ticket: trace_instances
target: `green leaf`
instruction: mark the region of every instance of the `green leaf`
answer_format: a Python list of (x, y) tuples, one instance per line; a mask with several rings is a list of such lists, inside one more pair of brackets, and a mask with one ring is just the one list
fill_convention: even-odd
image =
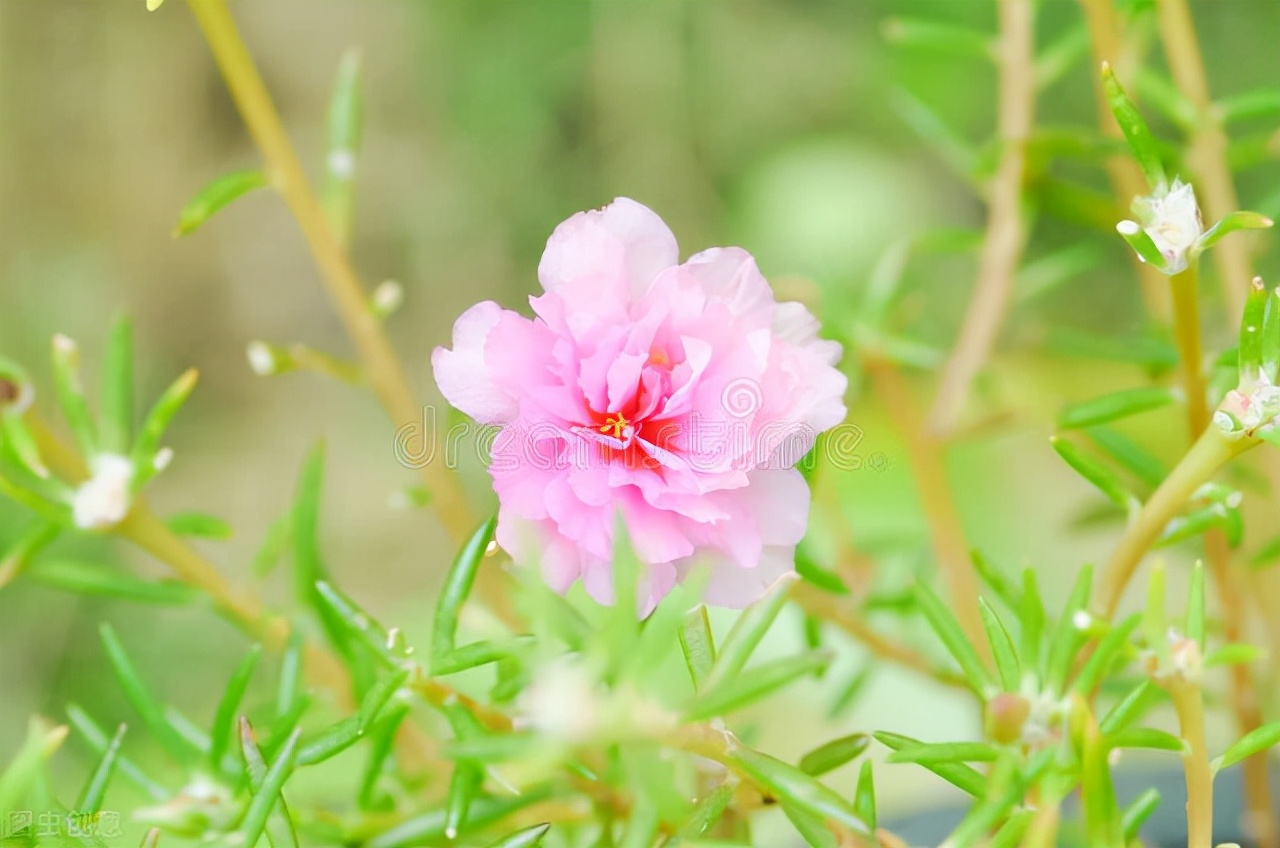
[(818, 777), (840, 767), (861, 755), (868, 748), (872, 738), (866, 733), (855, 733), (828, 742), (810, 751), (799, 760), (798, 767), (807, 774)]
[(112, 598), (139, 603), (180, 606), (201, 603), (204, 597), (199, 590), (176, 580), (149, 581), (120, 573), (102, 564), (59, 559), (45, 559), (27, 570), (27, 578), (36, 583), (72, 593)]
[(890, 754), (887, 761), (891, 763), (910, 763), (925, 766), (953, 763), (976, 762), (996, 762), (1001, 751), (995, 746), (985, 742), (954, 742), (952, 743), (922, 743), (906, 745)]
[(1053, 750), (1042, 750), (1029, 763), (1025, 772), (1019, 772), (1011, 755), (1001, 758), (993, 769), (981, 802), (971, 808), (965, 818), (952, 834), (946, 844), (958, 848), (967, 848), (974, 845), (994, 828), (1023, 798), (1027, 790), (1052, 759)]
[(1046, 684), (1052, 692), (1062, 693), (1077, 653), (1087, 638), (1086, 630), (1078, 625), (1077, 614), (1089, 615), (1086, 610), (1092, 585), (1093, 567), (1086, 565), (1078, 573), (1076, 581), (1049, 643), (1049, 656), (1046, 668)]
[(488, 848), (537, 848), (551, 828), (551, 824), (547, 822), (528, 827), (511, 834), (491, 844)]
[(443, 676), (454, 674), (509, 658), (516, 657), (536, 643), (536, 639), (528, 634), (508, 638), (477, 641), (453, 650), (442, 662), (434, 665), (431, 670), (434, 675)]
[(685, 839), (695, 838), (709, 831), (719, 820), (732, 802), (739, 784), (737, 779), (730, 775), (700, 801), (690, 817), (680, 828), (676, 838)]
[(1039, 672), (1043, 655), (1043, 639), (1046, 627), (1046, 615), (1039, 591), (1035, 572), (1029, 568), (1023, 570), (1023, 587), (1019, 618), (1021, 626), (1021, 645), (1020, 656), (1024, 670)]
[(1280, 382), (1280, 287), (1271, 291), (1272, 296), (1267, 299), (1267, 306), (1262, 327), (1262, 370), (1269, 375), (1273, 382)]
[[(923, 763), (923, 767), (965, 792), (977, 798), (984, 797), (986, 790), (986, 777), (966, 764), (955, 762), (947, 763)], [(875, 732), (872, 736), (895, 752), (908, 747), (920, 747), (926, 744), (912, 738), (898, 734), (883, 732)]]
[(362, 777), (358, 799), (359, 806), (365, 811), (377, 811), (383, 808), (376, 794), (377, 782), (393, 749), (396, 733), (411, 709), (407, 703), (399, 703), (388, 708), (369, 731), (370, 749)]
[(200, 512), (185, 512), (176, 514), (166, 519), (166, 524), (172, 532), (180, 536), (226, 541), (232, 537), (233, 533), (231, 526), (224, 520)]
[(828, 718), (833, 719), (842, 717), (848, 708), (855, 704), (870, 678), (873, 666), (865, 665), (855, 671), (834, 698), (828, 712)]
[(1090, 47), (1090, 36), (1088, 28), (1082, 25), (1067, 26), (1065, 31), (1047, 45), (1037, 51), (1034, 66), (1035, 83), (1038, 90), (1044, 90), (1057, 82), (1082, 58), (1089, 55)]
[(1280, 114), (1280, 89), (1271, 87), (1252, 90), (1225, 97), (1219, 100), (1214, 107), (1221, 122), (1226, 123), (1251, 120), (1257, 118), (1273, 118)]
[(1122, 220), (1116, 226), (1116, 230), (1142, 261), (1165, 273), (1171, 273), (1167, 259), (1157, 245), (1149, 232), (1137, 223), (1130, 220)]
[(740, 673), (784, 606), (791, 588), (797, 578), (791, 574), (780, 577), (760, 600), (743, 610), (720, 647), (710, 671), (704, 680), (704, 689), (711, 689), (736, 676)]
[(980, 613), (1000, 678), (1002, 689), (1007, 692), (1017, 692), (1021, 681), (1021, 672), (1019, 660), (1011, 636), (999, 616), (984, 598), (979, 598)]
[(728, 752), (728, 758), (735, 769), (782, 801), (788, 802), (803, 811), (821, 818), (835, 821), (858, 834), (869, 835), (870, 828), (841, 797), (825, 785), (796, 768), (767, 755), (742, 746), (735, 746)]
[(1163, 691), (1149, 680), (1144, 680), (1133, 689), (1110, 710), (1100, 723), (1100, 729), (1104, 736), (1113, 736), (1129, 728), (1138, 721), (1152, 708), (1165, 697)]
[(430, 662), (432, 669), (447, 662), (456, 645), (459, 612), (470, 593), (478, 571), (494, 532), (497, 520), (495, 515), (482, 524), (472, 535), (457, 556), (447, 576), (437, 601), (432, 633)]
[(695, 689), (700, 689), (710, 672), (715, 660), (715, 646), (708, 615), (707, 606), (700, 604), (686, 614), (679, 630), (679, 638), (684, 659)]
[(1202, 656), (1205, 649), (1206, 625), (1206, 604), (1204, 567), (1202, 562), (1197, 561), (1193, 566), (1191, 574), (1187, 603), (1186, 624), (1186, 636), (1195, 642)]
[(1086, 662), (1070, 688), (1089, 699), (1111, 672), (1117, 660), (1129, 644), (1130, 637), (1142, 622), (1141, 613), (1134, 613), (1117, 625), (1110, 627)]
[(1253, 645), (1241, 643), (1229, 643), (1212, 648), (1204, 655), (1203, 662), (1204, 667), (1208, 668), (1239, 664), (1251, 664), (1267, 657), (1267, 652), (1263, 649)]
[(174, 233), (175, 237), (185, 236), (194, 231), (217, 212), (235, 200), (253, 190), (266, 187), (269, 181), (264, 173), (256, 170), (246, 171), (233, 172), (217, 178), (206, 184), (182, 209)]
[(277, 756), (264, 775), (259, 789), (255, 792), (236, 834), (242, 846), (254, 846), (265, 829), (268, 818), (281, 799), (280, 794), (285, 783), (292, 775), (294, 769), (300, 730), (295, 730), (289, 737), (283, 749)]
[(1280, 744), (1280, 721), (1258, 727), (1230, 746), (1221, 757), (1214, 760), (1211, 765), (1215, 773), (1255, 755), (1266, 751)]
[(925, 19), (907, 18), (892, 18), (883, 23), (882, 32), (886, 40), (896, 45), (921, 48), (936, 52), (974, 57), (990, 60), (995, 57), (995, 37), (990, 33), (962, 26)]
[(1239, 335), (1238, 352), (1238, 381), (1243, 386), (1250, 386), (1254, 385), (1262, 368), (1263, 354), (1263, 327), (1271, 299), (1271, 295), (1260, 278), (1255, 278), (1251, 285), (1244, 307)]
[(1124, 809), (1122, 816), (1122, 825), (1123, 833), (1126, 844), (1136, 839), (1144, 823), (1158, 808), (1161, 798), (1159, 791), (1155, 789), (1148, 789)]
[(892, 94), (890, 103), (901, 119), (924, 141), (933, 148), (948, 167), (959, 176), (965, 179), (972, 179), (979, 167), (979, 156), (973, 145), (952, 127), (948, 125), (928, 103), (913, 96), (903, 89), (898, 89)]
[(1228, 543), (1233, 547), (1239, 544), (1243, 531), (1243, 523), (1239, 510), (1222, 503), (1213, 503), (1176, 517), (1169, 521), (1161, 535), (1152, 546), (1156, 548), (1169, 546), (1189, 539), (1198, 537), (1211, 530), (1221, 530), (1226, 535)]
[(221, 769), (224, 758), (231, 749), (232, 738), (236, 731), (237, 713), (254, 671), (263, 653), (262, 645), (254, 645), (237, 666), (230, 679), (218, 704), (210, 734), (210, 746), (209, 761), (215, 771)]
[(38, 480), (45, 481), (51, 477), (40, 455), (39, 448), (33, 435), (21, 415), (0, 413), (0, 452), (11, 457), (18, 467), (24, 470)]
[(1159, 650), (1166, 642), (1166, 636), (1168, 625), (1165, 609), (1166, 594), (1165, 581), (1165, 570), (1163, 562), (1157, 560), (1152, 564), (1149, 574), (1143, 616), (1143, 633), (1149, 650)]
[(1160, 486), (1169, 471), (1161, 461), (1127, 437), (1114, 430), (1104, 427), (1091, 427), (1084, 432), (1091, 441), (1118, 463), (1148, 485), (1153, 487)]
[(189, 369), (170, 385), (156, 402), (145, 419), (134, 445), (131, 457), (135, 468), (134, 491), (140, 489), (157, 471), (155, 459), (160, 447), (159, 443), (174, 417), (192, 392), (198, 379), (198, 372), (194, 369)]
[[(442, 806), (408, 819), (370, 838), (365, 844), (365, 848), (407, 848), (411, 846), (430, 845), (444, 837), (446, 811)], [(496, 798), (484, 797), (477, 799), (470, 810), (466, 831), (476, 830), (506, 818), (524, 808), (543, 802), (552, 794), (548, 787), (540, 786), (525, 791), (520, 795), (509, 798)]]
[(361, 75), (361, 58), (359, 49), (352, 48), (344, 53), (334, 83), (327, 116), (327, 147), (326, 170), (322, 196), (322, 202), (331, 227), (341, 244), (347, 244), (350, 236), (356, 161), (360, 150), (363, 118), (363, 107), (360, 89)]
[(729, 713), (758, 702), (799, 679), (827, 668), (833, 659), (827, 651), (812, 651), (807, 653), (763, 663), (731, 678), (704, 688), (691, 704), (686, 714), (686, 721), (702, 721)]
[(408, 670), (386, 677), (371, 688), (362, 700), (357, 713), (336, 723), (301, 748), (297, 755), (298, 765), (310, 765), (327, 760), (348, 749), (363, 737), (367, 729), (378, 717), (383, 709), (404, 683), (408, 675)]
[(1135, 86), (1140, 99), (1150, 104), (1166, 118), (1189, 135), (1197, 131), (1201, 119), (1196, 108), (1172, 81), (1162, 74), (1144, 67), (1139, 67), (1135, 75)]
[(1121, 391), (1068, 406), (1059, 417), (1058, 426), (1062, 429), (1076, 429), (1096, 426), (1162, 407), (1172, 403), (1176, 398), (1175, 391), (1164, 387), (1142, 387)]
[(1081, 451), (1076, 445), (1058, 436), (1050, 438), (1052, 447), (1065, 462), (1082, 477), (1098, 489), (1119, 508), (1129, 514), (1134, 514), (1140, 507), (1137, 498), (1125, 488), (1123, 483), (1104, 465)]
[(108, 660), (127, 701), (142, 720), (148, 731), (171, 755), (183, 762), (190, 762), (198, 752), (173, 725), (166, 716), (165, 711), (142, 680), (114, 630), (108, 623), (100, 625), (100, 634)]
[(267, 576), (280, 560), (285, 552), (291, 548), (293, 515), (292, 510), (275, 518), (268, 527), (262, 543), (254, 555), (251, 567), (252, 573), (259, 578)]
[(1093, 717), (1089, 715), (1086, 721), (1082, 760), (1081, 791), (1090, 848), (1124, 848), (1122, 820), (1115, 797), (1111, 776), (1108, 747)]
[(819, 566), (802, 546), (797, 549), (795, 557), (796, 573), (802, 578), (822, 590), (837, 595), (849, 595), (849, 588), (838, 575)]
[(455, 839), (466, 824), (469, 810), (482, 786), (485, 772), (483, 766), (470, 761), (458, 761), (455, 766), (450, 782), (447, 798), (446, 817), (444, 834), (447, 839)]
[[(84, 710), (74, 703), (68, 703), (66, 710), (70, 723), (86, 740), (95, 753), (101, 757), (105, 757), (113, 742)], [(157, 802), (167, 799), (169, 794), (165, 788), (151, 779), (127, 757), (117, 753), (114, 758), (115, 770), (128, 779), (152, 800)]]
[(12, 761), (0, 773), (0, 809), (7, 812), (20, 809), (23, 800), (35, 785), (43, 783), (46, 778), (43, 773), (46, 761), (58, 750), (68, 733), (65, 726), (49, 726), (40, 717), (32, 716), (29, 720), (26, 740)]
[(1158, 146), (1145, 121), (1119, 83), (1109, 65), (1104, 63), (1102, 69), (1103, 88), (1109, 106), (1135, 158), (1143, 171), (1149, 185), (1153, 189), (1167, 182), (1158, 151)]
[[(236, 724), (236, 732), (239, 739), (239, 745), (245, 764), (250, 792), (256, 794), (261, 793), (268, 773), (268, 767), (261, 751), (254, 740), (253, 730), (247, 719), (241, 716)], [(272, 848), (297, 848), (298, 842), (287, 803), (281, 793), (275, 806), (269, 813), (266, 823), (266, 834)], [(290, 738), (286, 742), (286, 746), (291, 742), (296, 743), (296, 730), (292, 730)]]
[(995, 690), (995, 685), (985, 665), (975, 649), (969, 642), (958, 622), (938, 596), (923, 583), (916, 583), (915, 592), (920, 608), (933, 629), (962, 670), (969, 686), (981, 696)]
[(57, 538), (61, 532), (61, 526), (55, 522), (40, 521), (30, 527), (18, 537), (0, 558), (0, 589), (4, 588), (26, 570), (35, 557)]
[(1153, 728), (1128, 728), (1104, 739), (1106, 746), (1110, 748), (1133, 748), (1163, 750), (1181, 753), (1186, 748), (1183, 742), (1178, 736)]
[(1026, 834), (1035, 816), (1035, 810), (1025, 810), (1011, 814), (992, 838), (987, 848), (1019, 848), (1023, 843), (1023, 838)]
[(291, 631), (282, 656), (276, 703), (276, 717), (283, 717), (293, 712), (300, 699), (303, 683), (303, 653), (305, 646), (304, 637), (301, 631), (295, 627)]
[[(324, 581), (315, 583), (314, 597), (317, 609), (322, 613), (322, 618), (368, 648), (371, 654), (389, 668), (399, 669), (405, 658), (403, 648), (396, 645), (392, 635), (375, 619), (362, 610), (357, 604), (332, 585)], [(338, 636), (339, 644), (346, 641), (343, 637)]]
[(979, 551), (975, 549), (970, 552), (971, 561), (980, 578), (991, 590), (994, 595), (998, 598), (1012, 611), (1018, 613), (1022, 603), (1022, 593), (1020, 589), (1001, 569), (991, 562)]
[(101, 808), (106, 791), (114, 772), (123, 739), (127, 731), (127, 725), (121, 724), (112, 738), (94, 770), (85, 784), (75, 805), (75, 811), (81, 814), (98, 812)]
[(877, 827), (877, 815), (876, 800), (873, 776), (873, 766), (871, 760), (864, 760), (861, 765), (859, 775), (854, 794), (853, 805), (854, 811), (873, 833)]
[(1240, 230), (1255, 229), (1267, 229), (1273, 226), (1274, 222), (1268, 217), (1255, 212), (1237, 211), (1228, 214), (1202, 234), (1191, 250), (1192, 255), (1198, 255), (1211, 248), (1227, 235)]
[(66, 336), (59, 334), (54, 336), (52, 348), (53, 376), (57, 398), (63, 414), (71, 430), (80, 453), (87, 461), (98, 453), (98, 435), (87, 404), (80, 375), (80, 351), (76, 342)]
[(784, 813), (809, 848), (839, 848), (839, 841), (836, 835), (822, 818), (813, 815), (786, 802), (780, 804)]
[(103, 364), (103, 380), (101, 390), (101, 437), (104, 450), (121, 455), (127, 455), (130, 443), (133, 420), (133, 343), (132, 326), (127, 318), (120, 318), (113, 325), (110, 333)]

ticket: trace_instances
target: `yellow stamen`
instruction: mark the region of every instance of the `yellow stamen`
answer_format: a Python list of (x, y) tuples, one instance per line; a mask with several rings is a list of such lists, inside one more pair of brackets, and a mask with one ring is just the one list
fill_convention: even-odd
[(616, 438), (621, 438), (623, 430), (630, 424), (620, 413), (615, 417), (610, 417), (606, 419), (606, 423), (599, 428), (602, 433), (609, 433), (612, 429), (612, 435)]

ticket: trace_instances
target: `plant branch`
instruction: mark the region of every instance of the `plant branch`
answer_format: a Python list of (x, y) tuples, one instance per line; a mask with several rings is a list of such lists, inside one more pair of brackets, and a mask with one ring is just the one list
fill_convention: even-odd
[[(1211, 220), (1217, 220), (1239, 209), (1239, 202), (1227, 158), (1228, 139), (1214, 110), (1194, 23), (1186, 0), (1157, 0), (1158, 26), (1174, 83), (1196, 112), (1196, 129), (1189, 141), (1186, 162), (1191, 172), (1199, 177), (1203, 206)], [(1220, 242), (1212, 251), (1218, 272), (1220, 286), (1228, 314), (1237, 315), (1243, 311), (1246, 290), (1239, 284), (1252, 278), (1246, 240), (1235, 238)]]
[[(371, 311), (361, 282), (313, 191), (249, 51), (243, 41), (225, 0), (189, 0), (189, 5), (209, 45), (233, 99), (268, 168), (272, 182), (292, 212), (320, 270), (322, 282), (357, 351), (362, 366), (373, 391), (397, 429), (419, 422), (422, 411), (379, 319)], [(457, 480), (440, 463), (423, 464), (420, 474), (432, 496), (432, 504), (454, 542), (461, 542), (474, 521)]]
[[(1092, 58), (1095, 70), (1107, 61), (1123, 77), (1127, 76), (1124, 70), (1136, 63), (1123, 46), (1118, 23), (1111, 0), (1080, 0), (1090, 38)], [(1124, 153), (1116, 153), (1106, 160), (1107, 174), (1120, 209), (1127, 209), (1133, 199), (1150, 193), (1141, 170), (1132, 157)], [(1136, 272), (1147, 313), (1163, 322), (1168, 320), (1169, 300), (1164, 275), (1129, 251), (1130, 261)], [(1094, 72), (1093, 77), (1100, 129), (1104, 136), (1118, 141), (1123, 140), (1123, 135), (1109, 107), (1100, 75)]]
[(978, 604), (978, 583), (969, 562), (969, 551), (947, 478), (943, 443), (936, 435), (923, 429), (919, 412), (895, 365), (885, 360), (869, 357), (864, 362), (864, 368), (871, 379), (874, 390), (906, 444), (906, 452), (929, 528), (938, 568), (947, 586), (960, 624), (971, 643), (986, 657), (990, 654)]
[(1168, 524), (1184, 507), (1193, 493), (1231, 459), (1257, 444), (1255, 440), (1229, 438), (1216, 427), (1208, 427), (1143, 507), (1136, 518), (1129, 526), (1100, 577), (1093, 604), (1094, 611), (1108, 622), (1113, 618), (1122, 596), (1140, 561)]
[(1208, 848), (1214, 844), (1212, 840), (1213, 810), (1213, 776), (1208, 756), (1202, 695), (1199, 687), (1179, 677), (1167, 687), (1174, 705), (1179, 721), (1180, 735), (1187, 748), (1182, 754), (1187, 791), (1188, 848)]
[(1207, 386), (1203, 371), (1203, 357), (1198, 299), (1198, 263), (1192, 263), (1187, 269), (1171, 277), (1175, 325), (1175, 336), (1180, 353), (1182, 382), (1184, 390), (1191, 440), (1198, 439), (1208, 425), (1210, 418), (1207, 399)]
[(1026, 238), (1020, 209), (1025, 166), (1025, 144), (1032, 128), (1035, 102), (1033, 13), (1031, 0), (1002, 0), (999, 4), (1000, 30), (997, 134), (1002, 149), (998, 167), (989, 187), (989, 216), (976, 276), (976, 286), (955, 346), (942, 371), (940, 388), (930, 415), (930, 427), (938, 434), (948, 433), (954, 428), (972, 381), (990, 354), (1013, 292), (1014, 278)]

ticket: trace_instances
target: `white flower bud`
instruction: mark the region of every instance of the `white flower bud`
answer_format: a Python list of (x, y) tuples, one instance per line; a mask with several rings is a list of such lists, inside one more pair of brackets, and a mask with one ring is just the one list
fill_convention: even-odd
[(134, 467), (128, 458), (113, 454), (101, 454), (94, 460), (92, 477), (81, 485), (73, 495), (72, 504), (74, 521), (79, 528), (86, 530), (100, 530), (109, 528), (120, 522), (128, 512), (131, 505), (130, 488), (134, 474)]
[(1117, 228), (1124, 235), (1136, 235), (1140, 227), (1151, 240), (1164, 259), (1166, 265), (1160, 270), (1171, 275), (1184, 271), (1190, 262), (1191, 252), (1203, 233), (1203, 223), (1192, 186), (1175, 178), (1172, 186), (1158, 186), (1151, 196), (1137, 198), (1132, 207), (1140, 222), (1124, 221)]

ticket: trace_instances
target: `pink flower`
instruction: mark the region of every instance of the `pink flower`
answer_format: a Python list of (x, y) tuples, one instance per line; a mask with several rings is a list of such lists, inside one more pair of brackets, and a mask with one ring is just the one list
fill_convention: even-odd
[(799, 303), (777, 303), (751, 256), (740, 248), (712, 248), (679, 263), (675, 238), (655, 212), (621, 197), (602, 210), (579, 213), (560, 225), (550, 238), (538, 271), (545, 293), (530, 299), (534, 320), (487, 302), (474, 305), (456, 321), (452, 349), (436, 348), (432, 360), (436, 379), (449, 402), (482, 423), (501, 426), (493, 445), (490, 471), (500, 503), (497, 540), (519, 562), (538, 562), (548, 583), (562, 593), (580, 578), (591, 595), (605, 604), (613, 601), (611, 565), (615, 516), (620, 514), (645, 571), (641, 605), (648, 609), (698, 565), (710, 568), (707, 601), (734, 607), (750, 603), (781, 575), (794, 569), (794, 549), (806, 531), (810, 491), (794, 464), (811, 448), (818, 433), (843, 421), (846, 379), (836, 368), (841, 346), (817, 337), (817, 320)]

